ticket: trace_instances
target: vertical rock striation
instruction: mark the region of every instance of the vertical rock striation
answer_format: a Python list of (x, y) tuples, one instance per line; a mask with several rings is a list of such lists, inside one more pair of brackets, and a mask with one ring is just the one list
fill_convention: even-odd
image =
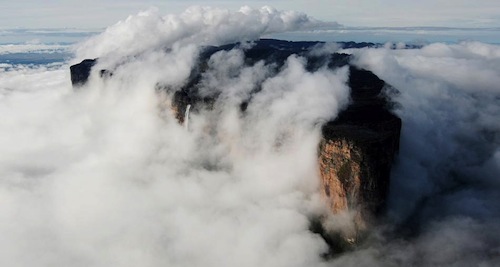
[(399, 139), (402, 120), (388, 111), (388, 103), (381, 94), (386, 84), (371, 72), (351, 67), (349, 83), (351, 90), (352, 104), (335, 119), (322, 127), (322, 138), (319, 145), (318, 155), (322, 187), (322, 192), (332, 213), (336, 214), (345, 212), (351, 214), (355, 228), (355, 232), (348, 238), (357, 240), (356, 236), (367, 230), (370, 224), (374, 223), (374, 219), (383, 212), (388, 191), (391, 166), (399, 147)]

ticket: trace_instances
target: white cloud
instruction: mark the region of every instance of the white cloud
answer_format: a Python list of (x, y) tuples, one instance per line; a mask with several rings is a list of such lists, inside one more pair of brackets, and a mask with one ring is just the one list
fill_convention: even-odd
[(67, 45), (61, 45), (57, 44), (51, 45), (38, 43), (34, 39), (33, 41), (25, 44), (14, 44), (0, 45), (0, 55), (4, 54), (19, 53), (46, 53), (65, 52), (69, 52), (71, 48)]
[[(224, 9), (195, 6), (178, 15), (170, 15), (162, 16), (156, 8), (141, 12), (135, 16), (130, 16), (126, 19), (108, 28), (104, 33), (85, 42), (77, 51), (77, 58), (100, 57), (110, 54), (121, 55), (125, 54), (132, 55), (139, 53), (145, 49), (158, 48), (169, 48), (175, 45), (183, 45), (191, 43), (202, 45), (213, 45), (229, 43), (244, 40), (254, 40), (265, 34), (290, 31), (302, 29), (310, 29), (323, 25), (335, 26), (335, 23), (326, 23), (318, 21), (302, 13), (290, 11), (280, 11), (266, 6), (259, 9), (253, 9), (249, 7), (243, 7), (237, 12)], [(142, 42), (137, 42), (138, 38)]]
[(466, 42), (456, 45), (432, 44), (418, 50), (365, 49), (353, 52), (357, 59), (357, 64), (373, 71), (384, 80), (398, 89), (400, 93), (392, 97), (401, 105), (397, 111), (403, 121), (400, 156), (392, 177), (390, 208), (389, 214), (418, 234), (405, 243), (383, 240), (371, 248), (351, 255), (346, 255), (342, 260), (354, 264), (367, 259), (373, 259), (379, 252), (387, 256), (388, 261), (402, 265), (415, 264), (421, 266), (436, 265), (475, 265), (479, 263), (493, 266), (498, 264), (498, 253), (494, 248), (500, 241), (500, 236), (496, 229), (498, 214), (500, 162), (498, 156), (500, 152), (500, 124), (496, 118), (500, 111), (498, 101), (500, 94), (498, 83), (500, 47), (473, 42)]
[[(157, 93), (154, 87), (159, 83), (178, 89), (189, 75), (198, 51), (198, 45), (211, 41), (220, 42), (257, 36), (267, 28), (272, 31), (297, 27), (297, 18), (307, 18), (302, 14), (281, 13), (271, 9), (253, 10), (247, 9), (239, 13), (194, 8), (179, 17), (162, 18), (153, 12), (143, 13), (117, 25), (84, 45), (86, 53), (116, 62), (112, 77), (100, 79), (98, 73), (93, 73), (87, 85), (76, 91), (72, 91), (67, 66), (50, 70), (45, 68), (17, 69), (0, 72), (0, 112), (8, 118), (0, 121), (0, 146), (3, 152), (0, 159), (0, 228), (0, 247), (6, 256), (0, 258), (0, 265), (21, 266), (136, 266), (320, 266), (325, 264), (321, 256), (327, 249), (325, 242), (317, 235), (309, 231), (309, 217), (323, 211), (317, 188), (316, 144), (319, 138), (319, 122), (332, 118), (347, 102), (346, 70), (306, 73), (303, 60), (296, 57), (289, 58), (285, 67), (274, 74), (261, 63), (256, 66), (244, 66), (239, 51), (220, 52), (210, 60), (210, 72), (221, 78), (204, 77), (207, 90), (217, 88), (226, 95), (214, 110), (191, 114), (189, 131), (177, 123), (168, 107), (168, 97)], [(240, 114), (240, 100), (248, 99), (254, 84), (262, 84), (263, 89), (249, 105), (245, 115)], [(262, 21), (262, 25), (248, 29), (239, 23)], [(160, 49), (162, 39), (172, 44), (169, 50)], [(224, 22), (230, 20), (236, 23), (234, 30)], [(226, 62), (232, 62), (233, 70), (227, 70)], [(179, 29), (174, 23), (180, 23), (188, 28)]]
[[(221, 97), (212, 110), (191, 113), (189, 130), (178, 124), (168, 108), (169, 96), (156, 93), (155, 87), (158, 83), (178, 89), (189, 75), (200, 45), (254, 38), (269, 31), (279, 31), (310, 25), (307, 16), (265, 9), (230, 12), (225, 10), (194, 8), (178, 16), (162, 16), (151, 10), (117, 24), (80, 47), (79, 56), (102, 57), (87, 85), (75, 91), (71, 88), (68, 67), (18, 68), (0, 71), (0, 149), (0, 248), (4, 253), (0, 260), (2, 266), (296, 266), (478, 265), (498, 265), (498, 245), (500, 146), (498, 70), (500, 50), (498, 46), (467, 42), (455, 45), (433, 44), (418, 50), (363, 49), (352, 51), (358, 65), (369, 69), (399, 90), (400, 94), (391, 97), (400, 104), (397, 112), (403, 119), (401, 151), (392, 180), (390, 200), (390, 228), (405, 225), (415, 232), (402, 240), (381, 230), (364, 248), (327, 261), (319, 255), (328, 250), (323, 240), (309, 231), (308, 218), (324, 211), (318, 194), (317, 147), (320, 132), (318, 123), (332, 118), (347, 102), (346, 70), (306, 72), (301, 57), (289, 57), (284, 68), (271, 75), (269, 65), (245, 66), (240, 51), (222, 51), (210, 58), (207, 72), (200, 84), (204, 93), (219, 92)], [(255, 95), (245, 114), (240, 114), (239, 105), (259, 84), (263, 90)], [(101, 79), (97, 73), (100, 68), (113, 66), (113, 77)], [(244, 27), (246, 22), (259, 22), (255, 28)], [(235, 22), (235, 28), (228, 27), (227, 21)]]
[[(94, 81), (83, 91), (72, 93), (66, 70), (30, 70), (26, 72), (5, 73), (0, 77), (3, 87), (1, 112), (9, 117), (0, 123), (0, 129), (6, 133), (0, 140), (0, 146), (5, 153), (1, 158), (1, 201), (0, 230), (3, 236), (0, 246), (7, 255), (0, 260), (3, 265), (30, 266), (70, 265), (75, 266), (128, 265), (155, 266), (166, 264), (170, 266), (297, 266), (321, 264), (320, 254), (327, 248), (322, 239), (308, 231), (308, 216), (315, 212), (318, 198), (315, 194), (315, 146), (318, 136), (317, 129), (305, 127), (318, 118), (311, 113), (297, 122), (301, 128), (284, 143), (281, 151), (272, 150), (275, 138), (288, 129), (286, 125), (295, 116), (273, 112), (273, 108), (290, 109), (300, 94), (316, 95), (331, 92), (332, 84), (342, 94), (342, 74), (301, 74), (304, 70), (292, 60), (290, 68), (296, 68), (293, 73), (305, 76), (307, 83), (290, 89), (290, 100), (268, 99), (269, 109), (256, 109), (244, 120), (232, 117), (238, 107), (225, 107), (219, 116), (220, 124), (215, 124), (217, 135), (207, 135), (205, 128), (212, 123), (209, 119), (217, 114), (192, 114), (191, 133), (178, 125), (168, 110), (164, 121), (158, 115), (158, 101), (153, 82), (147, 73), (151, 68), (138, 68), (151, 63), (133, 64), (137, 76), (130, 77), (129, 68), (116, 72), (108, 82)], [(286, 81), (278, 79), (265, 87), (274, 92)], [(264, 121), (256, 121), (265, 117), (284, 126), (277, 128)], [(319, 96), (311, 105), (317, 109), (316, 102), (325, 100)], [(320, 87), (314, 87), (314, 80), (320, 78)], [(331, 116), (332, 112), (317, 110), (326, 116)]]

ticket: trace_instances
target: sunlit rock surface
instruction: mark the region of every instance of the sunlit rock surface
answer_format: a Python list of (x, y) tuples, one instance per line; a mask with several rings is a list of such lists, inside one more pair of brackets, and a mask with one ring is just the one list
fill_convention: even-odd
[(401, 125), (401, 120), (388, 111), (388, 102), (381, 93), (386, 84), (370, 72), (351, 67), (349, 84), (351, 88), (352, 102), (348, 108), (341, 113), (336, 120), (327, 123), (322, 130), (322, 139), (319, 146), (319, 163), (322, 182), (323, 193), (327, 200), (330, 210), (334, 213), (348, 212), (353, 218), (356, 230), (349, 239), (356, 241), (357, 235), (367, 229), (369, 225), (375, 222), (375, 218), (383, 212), (388, 191), (391, 166), (399, 147), (399, 140)]

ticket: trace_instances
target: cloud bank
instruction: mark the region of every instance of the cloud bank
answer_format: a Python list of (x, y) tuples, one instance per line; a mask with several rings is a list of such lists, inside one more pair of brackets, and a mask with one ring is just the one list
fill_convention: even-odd
[(456, 45), (432, 44), (417, 50), (366, 49), (354, 51), (357, 65), (371, 70), (400, 91), (392, 96), (398, 104), (397, 112), (403, 121), (400, 155), (392, 176), (389, 210), (390, 219), (400, 227), (394, 240), (377, 240), (377, 245), (345, 257), (344, 261), (357, 265), (368, 259), (376, 263), (378, 255), (384, 255), (385, 259), (381, 265), (388, 264), (430, 266), (469, 266), (473, 265), (496, 266), (500, 261), (500, 233), (498, 229), (500, 190), (500, 123), (496, 117), (500, 114), (498, 78), (500, 71), (500, 47), (474, 42), (465, 42)]
[(146, 49), (159, 48), (169, 48), (175, 45), (182, 46), (187, 44), (212, 45), (218, 45), (241, 41), (254, 40), (265, 34), (306, 29), (323, 26), (335, 26), (339, 24), (321, 22), (302, 13), (291, 11), (279, 11), (271, 7), (266, 6), (259, 9), (253, 9), (249, 7), (242, 7), (237, 12), (224, 9), (194, 6), (179, 14), (162, 16), (158, 10), (152, 9), (142, 12), (135, 16), (130, 16), (126, 19), (110, 27), (97, 38), (93, 38), (77, 49), (77, 58), (100, 57), (112, 54), (124, 54), (133, 55)]
[(69, 46), (65, 45), (50, 45), (34, 43), (27, 43), (25, 44), (20, 44), (16, 45), (10, 44), (4, 45), (0, 45), (0, 55), (6, 54), (19, 53), (39, 53), (37, 54), (46, 53), (57, 53), (66, 52), (69, 50)]
[[(4, 69), (0, 73), (0, 149), (0, 248), (3, 252), (0, 262), (2, 266), (354, 266), (416, 265), (495, 266), (500, 262), (499, 206), (500, 140), (499, 105), (500, 47), (472, 42), (453, 45), (433, 44), (418, 50), (364, 49), (351, 51), (358, 66), (368, 68), (400, 91), (390, 93), (403, 120), (401, 151), (393, 173), (387, 222), (376, 231), (364, 247), (328, 260), (320, 256), (329, 249), (320, 237), (309, 230), (309, 218), (325, 211), (318, 193), (317, 154), (320, 122), (331, 119), (348, 103), (347, 70), (306, 72), (303, 58), (291, 56), (281, 70), (262, 63), (246, 65), (241, 49), (218, 52), (211, 57), (199, 85), (203, 94), (219, 96), (212, 109), (191, 112), (188, 128), (178, 124), (169, 108), (171, 99), (168, 92), (158, 93), (157, 84), (177, 90), (185, 84), (196, 61), (200, 46), (257, 38), (262, 34), (311, 26), (317, 23), (305, 15), (266, 8), (255, 10), (246, 8), (233, 12), (218, 9), (192, 8), (179, 15), (160, 16), (156, 11), (143, 12), (111, 27), (102, 34), (83, 43), (77, 50), (76, 60), (100, 57), (97, 69), (113, 67), (113, 76), (103, 79), (93, 72), (87, 85), (76, 91), (71, 88), (68, 66)], [(245, 114), (240, 113), (240, 103), (251, 96), (258, 87), (262, 90), (253, 96)]]
[[(0, 230), (3, 236), (0, 246), (6, 253), (0, 260), (1, 265), (22, 266), (162, 266), (299, 266), (324, 264), (321, 256), (327, 249), (325, 242), (317, 235), (309, 231), (309, 217), (324, 210), (317, 189), (316, 145), (320, 135), (320, 122), (331, 119), (348, 101), (347, 70), (306, 72), (303, 58), (290, 56), (282, 70), (260, 62), (253, 66), (246, 66), (241, 50), (220, 51), (209, 60), (207, 73), (200, 82), (201, 92), (221, 94), (215, 109), (190, 113), (189, 128), (179, 125), (169, 107), (170, 96), (159, 94), (155, 88), (159, 84), (177, 90), (185, 83), (196, 61), (200, 44), (254, 38), (263, 32), (283, 30), (300, 26), (305, 16), (265, 8), (258, 10), (243, 9), (239, 13), (195, 8), (178, 17), (160, 18), (152, 13), (142, 13), (112, 27), (106, 32), (82, 45), (80, 52), (100, 57), (98, 68), (116, 62), (112, 78), (100, 79), (98, 73), (93, 73), (89, 83), (78, 91), (72, 91), (66, 65), (61, 69), (30, 68), (2, 72), (2, 111), (8, 118), (0, 123), (2, 134), (0, 145), (4, 153), (1, 159), (1, 207)], [(262, 88), (242, 115), (239, 107), (257, 88)], [(258, 19), (262, 24), (243, 32), (243, 26)], [(150, 27), (155, 23), (164, 23), (174, 28)], [(227, 22), (236, 23), (235, 29), (227, 26)]]

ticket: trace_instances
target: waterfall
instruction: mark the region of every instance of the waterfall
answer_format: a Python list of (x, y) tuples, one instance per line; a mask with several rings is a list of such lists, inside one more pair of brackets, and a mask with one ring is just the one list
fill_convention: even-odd
[(189, 118), (189, 114), (191, 106), (189, 103), (186, 108), (184, 120), (184, 125), (186, 130), (188, 130)]

